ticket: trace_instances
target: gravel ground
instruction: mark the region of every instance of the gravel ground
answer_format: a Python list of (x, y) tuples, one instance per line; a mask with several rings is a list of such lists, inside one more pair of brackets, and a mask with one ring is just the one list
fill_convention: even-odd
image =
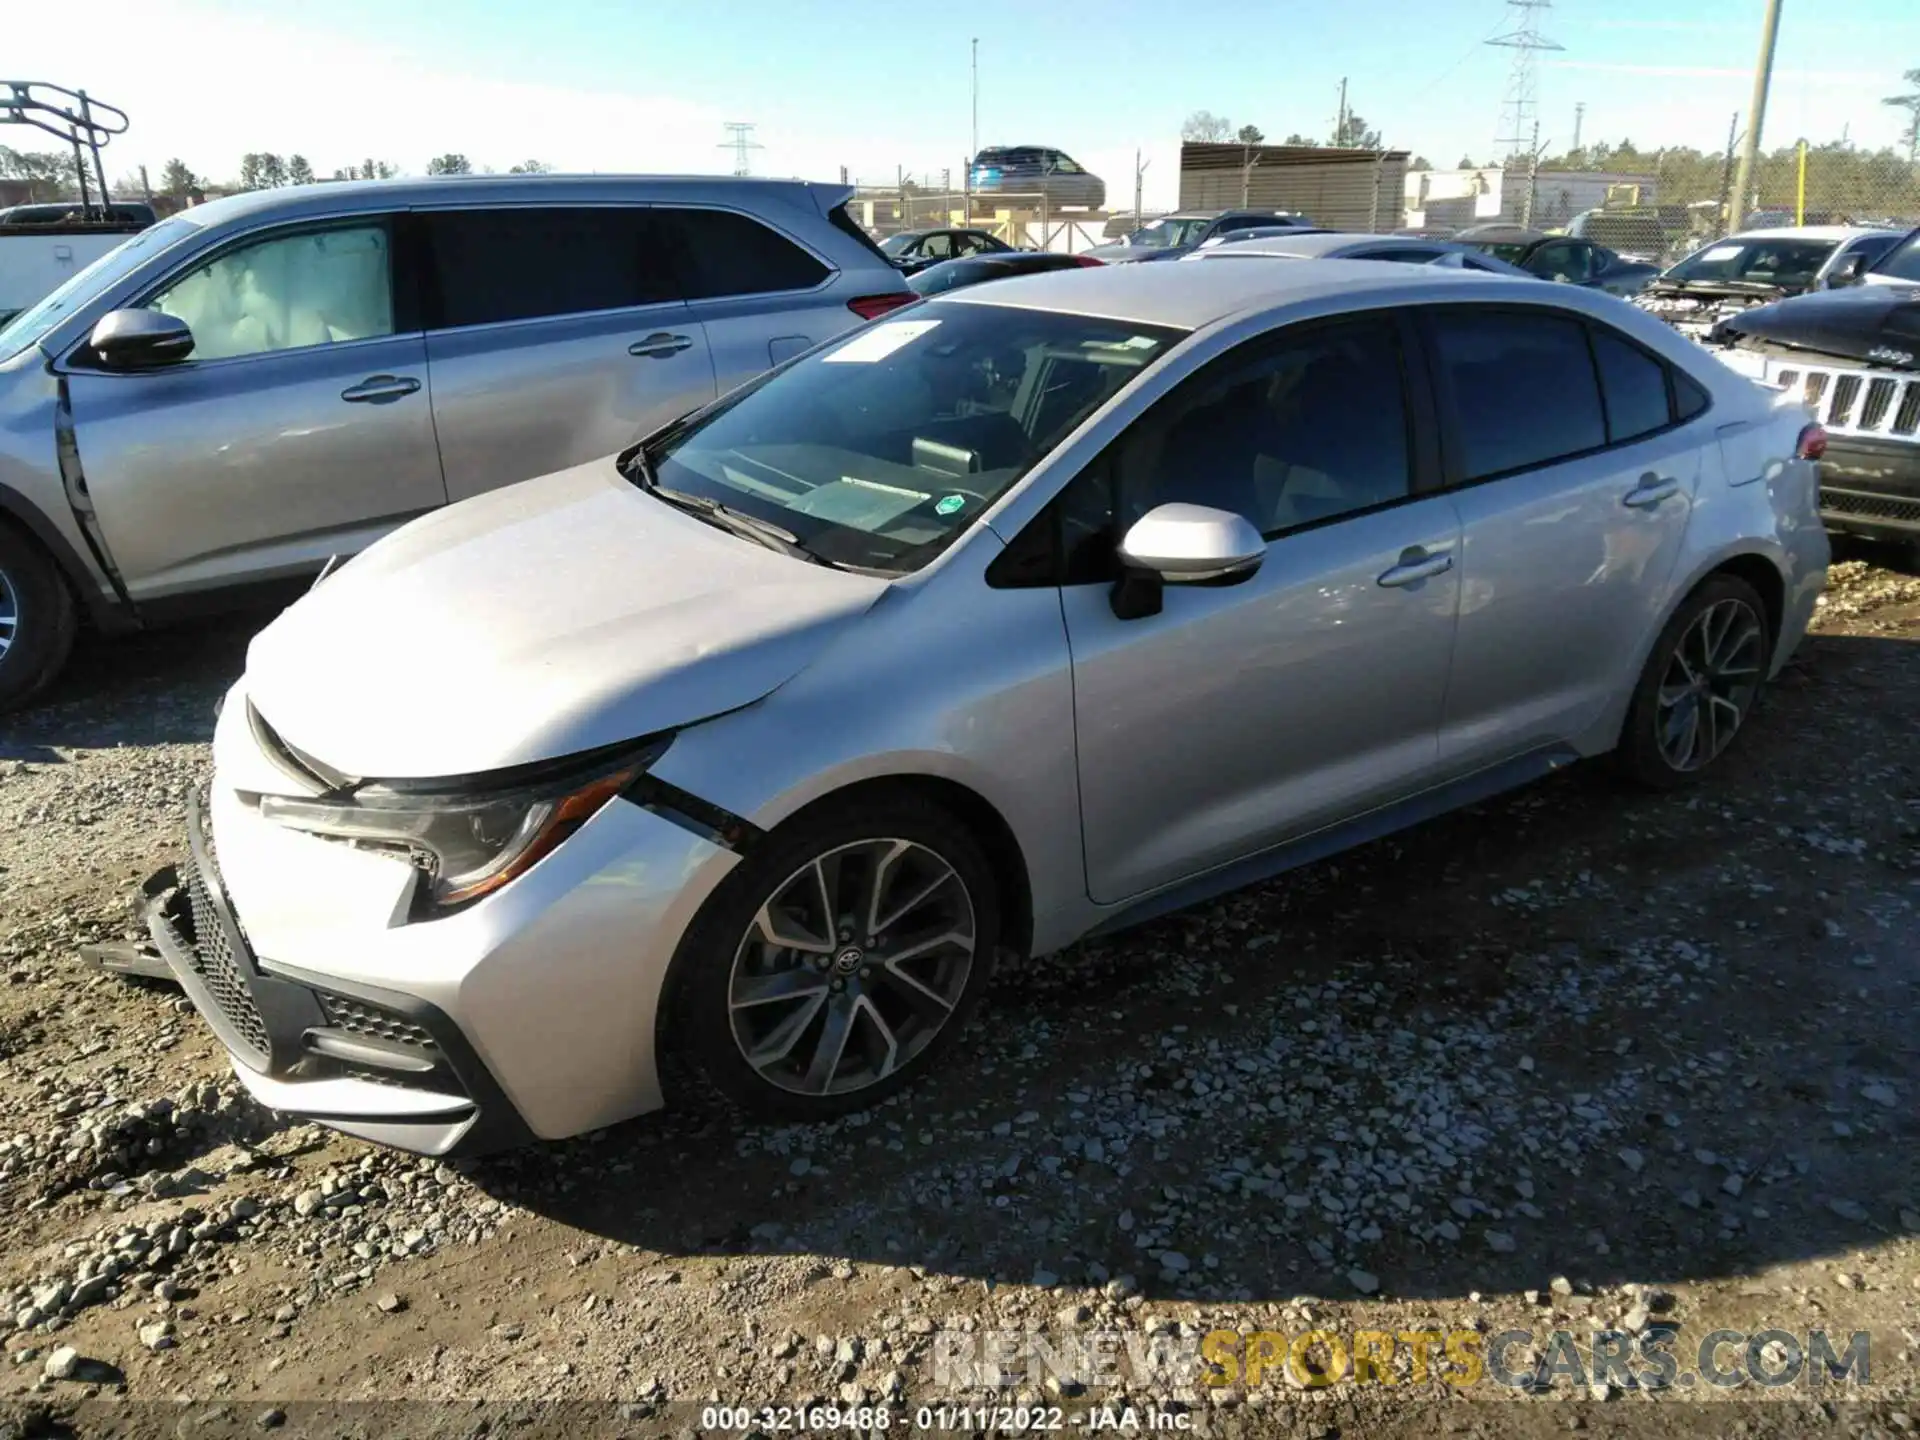
[[(177, 991), (90, 971), (76, 947), (126, 934), (133, 885), (176, 853), (181, 797), (206, 767), (212, 700), (241, 665), (250, 623), (91, 647), (45, 707), (0, 724), (0, 1434), (699, 1433), (706, 1405), (887, 1405), (896, 1427), (943, 1399), (1061, 1406), (1071, 1429), (1106, 1405), (1216, 1433), (1320, 1436), (1527, 1432), (1895, 1435), (1920, 1424), (1920, 1039), (1916, 1039), (1920, 880), (1920, 580), (1874, 556), (1839, 564), (1816, 631), (1719, 777), (1683, 798), (1624, 794), (1593, 766), (1140, 931), (1002, 974), (961, 1066), (895, 1101), (827, 1128), (745, 1128), (699, 1105), (556, 1146), (456, 1166), (416, 1160), (286, 1121), (252, 1104)], [(1195, 1387), (1177, 1360), (1218, 1329), (1284, 1332), (1532, 1331), (1504, 1362), (1547, 1383), (1455, 1385), (1414, 1373), (1404, 1341), (1382, 1385), (1281, 1367), (1254, 1383)], [(1732, 1388), (1611, 1384), (1591, 1361), (1594, 1331), (1670, 1340), (1684, 1372), (1712, 1329), (1871, 1336), (1867, 1383)], [(988, 1391), (938, 1369), (1007, 1330), (1058, 1346), (1116, 1332), (1126, 1373), (1083, 1390), (1035, 1366)], [(997, 1417), (933, 1415), (949, 1434), (991, 1430)], [(1795, 1353), (1776, 1337), (1754, 1347), (1776, 1372)]]

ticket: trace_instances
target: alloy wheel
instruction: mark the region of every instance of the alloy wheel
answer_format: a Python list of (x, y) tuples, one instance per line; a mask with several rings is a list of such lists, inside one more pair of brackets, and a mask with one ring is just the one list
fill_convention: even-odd
[(943, 1030), (965, 993), (975, 958), (976, 926), (972, 897), (956, 869), (929, 847), (903, 839), (882, 838), (842, 845), (810, 859), (771, 892), (737, 947), (728, 983), (729, 1021), (739, 1052), (765, 1081), (785, 1091), (810, 1096), (844, 1095), (882, 1082), (912, 1060)]
[(8, 573), (0, 569), (0, 659), (4, 659), (13, 644), (18, 630), (20, 609), (17, 591)]
[(1662, 759), (1676, 771), (1687, 773), (1703, 768), (1725, 750), (1742, 724), (1760, 688), (1765, 652), (1765, 634), (1760, 617), (1742, 600), (1728, 598), (1706, 607), (1685, 630), (1670, 656), (1658, 692), (1655, 718), (1656, 736)]

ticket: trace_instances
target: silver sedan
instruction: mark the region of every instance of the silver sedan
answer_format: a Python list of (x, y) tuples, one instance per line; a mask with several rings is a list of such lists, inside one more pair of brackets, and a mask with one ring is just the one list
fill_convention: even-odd
[(192, 810), (187, 868), (150, 913), (155, 940), (263, 1104), (434, 1154), (580, 1133), (661, 1104), (664, 1054), (753, 1114), (812, 1119), (858, 1110), (965, 1052), (957, 1043), (995, 964), (1030, 965), (1083, 937), (1136, 924), (1597, 756), (1640, 785), (1686, 787), (1716, 768), (1807, 627), (1829, 561), (1812, 466), (1822, 438), (1804, 410), (1740, 377), (1645, 313), (1586, 291), (1406, 265), (1305, 262), (1099, 267), (1017, 278), (928, 300), (813, 351), (610, 458), (477, 497), (415, 521), (342, 566), (259, 635), (218, 719), (211, 790)]

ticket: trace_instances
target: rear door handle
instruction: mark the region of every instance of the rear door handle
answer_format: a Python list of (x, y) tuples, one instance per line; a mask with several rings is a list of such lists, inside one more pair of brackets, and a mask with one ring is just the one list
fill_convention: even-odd
[(361, 382), (341, 392), (341, 400), (351, 403), (378, 403), (392, 401), (414, 393), (421, 388), (421, 383), (417, 378), (383, 374), (369, 377)]
[(1623, 497), (1623, 504), (1632, 508), (1653, 508), (1679, 492), (1680, 486), (1677, 480), (1648, 472), (1640, 477), (1636, 487)]
[(664, 358), (688, 349), (694, 343), (690, 336), (660, 332), (649, 336), (629, 346), (628, 353), (634, 357)]
[(1446, 572), (1452, 568), (1453, 558), (1450, 552), (1430, 552), (1423, 547), (1415, 546), (1403, 551), (1397, 563), (1378, 577), (1377, 583), (1382, 587), (1395, 588), (1411, 585)]

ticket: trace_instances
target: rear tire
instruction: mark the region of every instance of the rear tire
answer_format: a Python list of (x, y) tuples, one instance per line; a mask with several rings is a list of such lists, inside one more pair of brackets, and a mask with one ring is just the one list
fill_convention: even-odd
[(1711, 575), (1684, 601), (1660, 633), (1637, 684), (1614, 758), (1618, 770), (1636, 783), (1657, 790), (1674, 790), (1694, 783), (1732, 747), (1757, 705), (1771, 664), (1772, 637), (1765, 604), (1752, 586), (1731, 574)]
[(45, 551), (18, 530), (0, 520), (0, 714), (29, 704), (63, 668), (73, 645), (78, 626), (77, 607), (66, 581)]
[(944, 809), (911, 793), (892, 793), (833, 807), (769, 836), (722, 882), (680, 942), (673, 968), (661, 1044), (751, 1118), (817, 1122), (869, 1107), (934, 1069), (960, 1037), (988, 984), (1001, 922), (992, 871), (969, 830)]

